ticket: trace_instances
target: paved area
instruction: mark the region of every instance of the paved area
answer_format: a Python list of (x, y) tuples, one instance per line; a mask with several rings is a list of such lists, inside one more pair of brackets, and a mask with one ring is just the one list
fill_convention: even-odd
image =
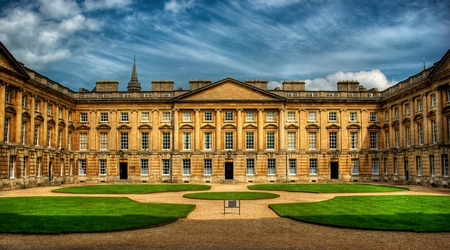
[[(227, 214), (223, 215), (223, 201), (200, 200), (183, 198), (183, 194), (190, 192), (161, 193), (138, 195), (85, 195), (89, 196), (125, 196), (140, 202), (175, 203), (196, 204), (196, 208), (188, 217), (164, 226), (117, 232), (49, 235), (0, 234), (0, 249), (446, 249), (450, 244), (450, 233), (423, 233), (346, 229), (315, 225), (278, 217), (267, 205), (274, 203), (309, 202), (330, 199), (337, 195), (368, 195), (366, 194), (316, 194), (269, 191), (280, 194), (280, 198), (249, 201), (242, 201), (240, 215), (234, 210), (227, 210)], [(59, 187), (44, 187), (38, 188), (7, 191), (0, 191), (0, 197), (25, 196), (66, 196), (71, 194), (52, 193), (51, 190)], [(415, 195), (420, 194), (443, 195), (450, 195), (450, 188), (439, 188), (415, 186), (407, 186), (411, 191), (388, 193), (392, 195)], [(212, 184), (211, 191), (248, 191), (245, 184)]]

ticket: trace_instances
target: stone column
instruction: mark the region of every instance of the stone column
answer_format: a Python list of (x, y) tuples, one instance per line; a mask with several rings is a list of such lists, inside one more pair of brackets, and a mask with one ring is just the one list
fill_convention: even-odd
[(216, 144), (216, 150), (221, 150), (222, 148), (221, 144), (222, 146), (221, 140), (222, 142), (221, 129), (221, 121), (220, 123), (221, 118), (220, 115), (221, 109), (216, 109), (215, 123), (216, 129), (216, 135), (214, 136)]
[(22, 121), (22, 114), (23, 112), (22, 103), (23, 89), (19, 89), (15, 92), (17, 93), (14, 100), (13, 101), (14, 107), (16, 111), (15, 122), (15, 124), (10, 124), (11, 128), (15, 129), (15, 134), (14, 141), (10, 142), (20, 143), (22, 134), (21, 135)]
[(195, 131), (194, 132), (195, 143), (194, 147), (195, 151), (199, 151), (201, 149), (200, 138), (200, 117), (199, 113), (200, 109), (195, 109), (194, 128)]
[(429, 104), (429, 94), (427, 94), (422, 97), (423, 113), (423, 119), (422, 123), (423, 129), (423, 144), (425, 145), (430, 144), (431, 141), (429, 141), (429, 126), (432, 124), (429, 124), (428, 114)]
[(178, 113), (178, 109), (174, 109), (173, 112), (174, 112), (173, 121), (173, 127), (174, 135), (171, 136), (174, 136), (174, 145), (172, 145), (174, 151), (178, 151), (179, 149), (179, 130)]
[(158, 146), (159, 144), (159, 137), (160, 139), (159, 132), (160, 132), (158, 128), (159, 126), (159, 120), (158, 113), (159, 115), (159, 110), (155, 109), (153, 111), (152, 109), (151, 125), (152, 123), (151, 140), (151, 149), (149, 150), (155, 151), (159, 151), (162, 149)]
[(263, 109), (258, 109), (258, 142), (258, 146), (257, 150), (259, 151), (263, 151), (264, 149), (264, 138), (263, 131), (264, 133), (263, 126)]
[(437, 143), (439, 144), (444, 142), (444, 135), (443, 131), (444, 127), (442, 111), (442, 90), (438, 89), (436, 89), (436, 114), (437, 134)]
[(243, 146), (242, 145), (243, 138), (242, 131), (242, 116), (241, 118), (242, 113), (242, 109), (237, 109), (237, 148), (236, 146), (237, 151), (238, 151), (242, 150)]
[(284, 109), (279, 109), (279, 145), (280, 150), (285, 150), (285, 130), (285, 120)]
[(5, 113), (5, 101), (4, 101), (6, 89), (6, 83), (0, 80), (0, 97), (4, 98), (3, 99), (3, 101), (0, 101), (0, 119), (1, 117), (0, 124), (0, 141), (4, 141), (4, 135), (3, 130), (4, 132)]

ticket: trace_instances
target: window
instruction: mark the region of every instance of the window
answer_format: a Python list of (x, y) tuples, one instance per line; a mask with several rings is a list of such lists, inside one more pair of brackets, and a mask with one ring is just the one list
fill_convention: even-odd
[(233, 132), (225, 132), (225, 149), (228, 150), (232, 150), (233, 148)]
[(162, 112), (162, 122), (170, 122), (171, 120), (171, 113), (169, 112)]
[(108, 122), (108, 113), (106, 112), (101, 112), (100, 115), (100, 122)]
[(350, 132), (350, 150), (357, 150), (358, 148), (358, 132)]
[(296, 148), (296, 132), (288, 132), (288, 150), (295, 150)]
[(336, 122), (337, 120), (337, 113), (335, 112), (329, 112), (329, 121), (332, 122)]
[(248, 122), (252, 122), (256, 121), (254, 119), (254, 112), (246, 112), (245, 115), (245, 121)]
[(107, 165), (107, 160), (105, 159), (100, 159), (99, 162), (99, 174), (102, 175), (106, 175), (107, 173), (106, 169)]
[(128, 112), (121, 112), (121, 122), (128, 122), (129, 120)]
[(189, 132), (183, 132), (183, 150), (191, 150), (191, 133)]
[(422, 171), (421, 158), (420, 156), (416, 156), (416, 167), (417, 175), (420, 176), (422, 175)]
[(431, 122), (432, 132), (432, 142), (433, 144), (437, 144), (437, 125), (436, 120), (432, 120)]
[(63, 148), (62, 147), (62, 130), (58, 130), (57, 144), (59, 149)]
[(357, 122), (357, 112), (350, 112), (349, 114), (349, 118), (350, 122)]
[(212, 120), (212, 112), (204, 112), (204, 121), (207, 122), (211, 122)]
[(385, 175), (388, 175), (388, 158), (384, 158), (384, 171)]
[(225, 112), (225, 121), (229, 122), (232, 121), (233, 121), (233, 112)]
[(432, 94), (431, 97), (431, 107), (435, 107), (437, 102), (436, 98), (436, 94)]
[(448, 154), (443, 154), (442, 157), (442, 167), (443, 177), (448, 177), (449, 175), (449, 169), (448, 158)]
[(266, 143), (267, 143), (266, 148), (267, 146), (267, 150), (274, 150), (275, 148), (275, 133), (273, 132), (267, 132)]
[(268, 175), (275, 175), (276, 173), (276, 159), (268, 159)]
[(10, 179), (14, 179), (15, 175), (15, 159), (14, 157), (16, 156), (10, 156), (9, 165), (9, 175)]
[(22, 107), (26, 108), (27, 106), (27, 96), (26, 95), (22, 95)]
[(149, 148), (149, 132), (142, 132), (141, 135), (141, 149), (144, 150), (148, 150)]
[(80, 159), (79, 162), (79, 175), (86, 175), (86, 160), (84, 159)]
[(87, 133), (81, 133), (79, 134), (80, 140), (80, 150), (87, 150)]
[(405, 114), (408, 115), (410, 114), (410, 104), (408, 103), (406, 104), (405, 105)]
[(204, 159), (204, 175), (211, 175), (212, 173), (212, 159)]
[(121, 132), (120, 135), (120, 149), (127, 150), (128, 150), (128, 144), (129, 142), (128, 137), (128, 133), (126, 132)]
[(101, 132), (100, 135), (100, 150), (108, 150), (108, 133), (104, 132)]
[(266, 112), (266, 122), (274, 122), (275, 120), (274, 116), (274, 112), (270, 111)]
[(296, 112), (288, 112), (287, 115), (287, 121), (291, 122), (295, 122), (296, 120)]
[(52, 114), (52, 104), (48, 104), (47, 109), (47, 114), (51, 116)]
[(163, 150), (167, 150), (170, 149), (170, 133), (168, 132), (163, 132), (162, 135), (162, 148)]
[(141, 122), (149, 122), (150, 120), (150, 113), (148, 112), (141, 112)]
[(395, 147), (398, 148), (399, 148), (400, 145), (398, 144), (400, 144), (399, 131), (398, 129), (395, 129)]
[(249, 175), (254, 175), (254, 159), (246, 159), (246, 174)]
[(385, 137), (386, 149), (389, 149), (390, 147), (390, 138), (389, 131), (385, 131)]
[(396, 119), (399, 118), (399, 114), (398, 107), (395, 107), (394, 110), (395, 117)]
[(182, 162), (182, 167), (183, 175), (190, 175), (191, 168), (190, 159), (183, 159)]
[(6, 102), (10, 103), (11, 101), (11, 91), (10, 89), (6, 89), (5, 92), (5, 102)]
[(378, 149), (378, 132), (370, 132), (370, 148), (371, 150)]
[(316, 150), (316, 132), (309, 132), (309, 150)]
[(183, 122), (191, 122), (191, 112), (184, 112), (182, 113), (183, 115)]
[(289, 159), (289, 174), (291, 175), (295, 175), (296, 173), (296, 159)]
[(21, 144), (25, 144), (26, 134), (26, 122), (22, 122), (21, 127)]
[(450, 102), (450, 89), (447, 89), (446, 92), (447, 100), (445, 101)]
[(385, 120), (388, 121), (389, 121), (389, 111), (385, 111)]
[(39, 125), (35, 125), (34, 136), (34, 145), (37, 146), (39, 145), (39, 139), (40, 125), (38, 124)]
[(379, 173), (379, 159), (377, 158), (372, 158), (372, 174), (374, 175), (378, 175)]
[(4, 127), (4, 140), (5, 142), (9, 142), (9, 137), (10, 133), (9, 132), (10, 122), (10, 118), (5, 118)]
[(411, 141), (410, 128), (408, 125), (406, 128), (405, 126), (406, 140), (406, 146), (409, 147), (411, 146)]
[(68, 121), (72, 121), (72, 111), (68, 111)]
[(315, 122), (316, 120), (316, 112), (314, 112), (310, 111), (309, 113), (308, 111), (308, 122)]
[(318, 173), (318, 168), (317, 159), (310, 159), (309, 162), (309, 174), (312, 175), (317, 175)]
[(80, 122), (88, 122), (88, 113), (83, 113), (85, 112), (81, 113), (80, 114)]
[(351, 160), (351, 174), (354, 175), (358, 175), (359, 173), (359, 159), (353, 158)]
[(418, 111), (422, 111), (423, 109), (422, 99), (418, 99), (417, 102), (417, 109)]
[(246, 132), (246, 149), (249, 150), (253, 150), (254, 148), (254, 133), (252, 132)]
[(60, 106), (58, 109), (58, 117), (59, 119), (63, 119), (63, 110)]
[(140, 161), (141, 175), (148, 175), (149, 171), (148, 173), (148, 159), (141, 159)]
[(210, 132), (204, 132), (204, 149), (207, 150), (212, 150), (212, 133)]
[(369, 117), (370, 121), (371, 122), (377, 122), (377, 112), (370, 112), (370, 119)]
[(35, 100), (35, 111), (39, 112), (40, 111), (40, 107), (41, 101), (39, 100)]
[(430, 160), (430, 173), (433, 178), (435, 175), (435, 168), (434, 155), (431, 155), (429, 156)]
[(334, 150), (337, 149), (337, 132), (329, 132), (329, 143), (330, 147), (329, 145), (330, 150)]
[(41, 176), (41, 164), (42, 158), (40, 157), (38, 157), (36, 163), (36, 176), (39, 177)]
[(47, 129), (47, 147), (51, 147), (51, 132), (52, 128), (51, 127)]
[(168, 159), (162, 159), (162, 175), (170, 175), (170, 160)]
[(393, 158), (394, 162), (394, 175), (398, 175), (398, 160), (395, 156), (395, 158)]
[(71, 150), (71, 145), (72, 133), (70, 132), (68, 133), (67, 144), (67, 149), (70, 150)]

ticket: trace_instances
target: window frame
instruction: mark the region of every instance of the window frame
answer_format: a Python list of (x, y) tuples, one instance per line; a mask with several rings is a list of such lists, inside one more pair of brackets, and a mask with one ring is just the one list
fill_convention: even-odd
[(330, 113), (329, 111), (329, 116), (328, 121), (331, 122), (337, 122), (337, 112), (333, 111), (331, 111)]
[(100, 122), (109, 122), (109, 113), (107, 112), (100, 112)]
[(128, 112), (121, 112), (120, 115), (120, 122), (129, 122), (129, 116)]

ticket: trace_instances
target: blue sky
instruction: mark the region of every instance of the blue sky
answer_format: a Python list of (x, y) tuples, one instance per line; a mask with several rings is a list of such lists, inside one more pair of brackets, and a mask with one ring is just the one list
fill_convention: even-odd
[(243, 81), (247, 79), (267, 79), (270, 89), (279, 86), (283, 80), (301, 79), (306, 81), (308, 90), (336, 90), (336, 82), (341, 79), (358, 80), (368, 89), (375, 87), (381, 90), (422, 70), (424, 57), (428, 67), (440, 59), (450, 47), (450, 1), (408, 0), (404, 1), (388, 0), (365, 1), (361, 0), (232, 0), (228, 1), (196, 0), (163, 0), (159, 1), (129, 0), (33, 0), (11, 1), (0, 0), (0, 39), (16, 58), (30, 68), (76, 91), (80, 88), (92, 90), (99, 79), (119, 79), (119, 90), (125, 90), (130, 79), (134, 55), (136, 58), (138, 75), (143, 91), (151, 90), (151, 81), (159, 79), (173, 79), (176, 87), (188, 89), (189, 79), (210, 79), (214, 82), (229, 77)]

